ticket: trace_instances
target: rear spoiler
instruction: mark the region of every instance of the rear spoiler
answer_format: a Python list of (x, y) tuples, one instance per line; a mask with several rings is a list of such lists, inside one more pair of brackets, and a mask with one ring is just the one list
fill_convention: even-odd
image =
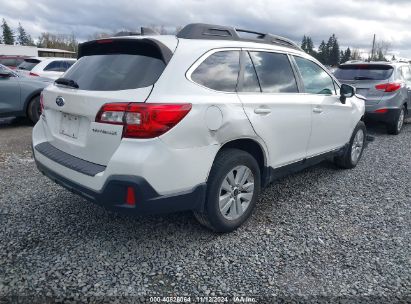
[(77, 60), (85, 56), (97, 55), (116, 54), (142, 55), (144, 56), (157, 58), (162, 60), (166, 65), (170, 61), (173, 54), (169, 48), (159, 41), (153, 38), (145, 38), (141, 39), (131, 38), (109, 38), (107, 39), (102, 39), (90, 41), (79, 44)]

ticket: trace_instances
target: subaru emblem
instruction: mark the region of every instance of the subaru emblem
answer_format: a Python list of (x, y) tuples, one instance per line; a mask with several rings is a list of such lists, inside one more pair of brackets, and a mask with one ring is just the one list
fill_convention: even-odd
[(63, 98), (64, 97), (58, 96), (56, 99), (56, 104), (61, 107), (65, 104), (65, 102)]

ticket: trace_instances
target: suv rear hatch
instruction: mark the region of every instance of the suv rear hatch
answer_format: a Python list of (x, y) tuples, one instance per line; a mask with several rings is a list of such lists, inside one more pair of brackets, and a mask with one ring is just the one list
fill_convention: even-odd
[[(79, 60), (53, 85), (44, 90), (42, 98), (49, 142), (58, 149), (83, 160), (102, 165), (107, 165), (112, 155), (118, 147), (122, 138), (123, 125), (106, 124), (95, 122), (97, 114), (104, 104), (111, 103), (144, 103), (149, 96), (154, 84), (161, 75), (172, 56), (172, 50), (157, 40), (149, 38), (137, 38), (119, 38), (99, 40), (84, 43), (79, 46)], [(178, 40), (175, 38), (175, 47)]]
[(377, 85), (384, 83), (388, 83), (390, 78), (393, 73), (394, 69), (392, 66), (385, 64), (345, 64), (340, 66), (334, 73), (337, 79), (342, 83), (350, 84), (356, 88), (356, 93), (365, 97), (367, 101), (365, 102), (370, 105), (377, 104), (382, 98), (384, 94), (384, 91), (376, 88)]

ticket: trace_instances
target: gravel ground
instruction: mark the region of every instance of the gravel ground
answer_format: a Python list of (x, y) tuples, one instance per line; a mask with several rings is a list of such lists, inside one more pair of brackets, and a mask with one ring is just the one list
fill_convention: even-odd
[(257, 300), (262, 303), (272, 299), (300, 297), (307, 301), (323, 300), (334, 302), (330, 297), (340, 297), (355, 302), (411, 302), (411, 165), (411, 124), (406, 125), (399, 136), (387, 136), (383, 128), (371, 125), (370, 133), (376, 137), (366, 150), (358, 167), (352, 170), (338, 170), (331, 164), (325, 163), (283, 179), (266, 189), (259, 202), (253, 217), (241, 228), (230, 234), (213, 234), (199, 225), (190, 213), (145, 217), (129, 217), (108, 212), (63, 189), (38, 173), (30, 154), (30, 126), (15, 122), (0, 126), (0, 297), (27, 296), (32, 302), (35, 296), (95, 301), (118, 300), (139, 301), (139, 296), (192, 296), (191, 301), (196, 296), (266, 296), (271, 298)]

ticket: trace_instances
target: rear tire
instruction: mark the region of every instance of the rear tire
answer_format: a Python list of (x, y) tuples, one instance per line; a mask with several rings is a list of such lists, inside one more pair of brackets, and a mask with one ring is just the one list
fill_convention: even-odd
[(210, 172), (207, 184), (206, 200), (203, 212), (194, 212), (194, 215), (201, 224), (216, 232), (229, 232), (235, 230), (245, 222), (250, 216), (254, 208), (260, 192), (261, 184), (261, 178), (259, 165), (252, 155), (244, 151), (236, 149), (224, 149), (218, 153)]
[(365, 144), (366, 138), (366, 128), (364, 122), (360, 121), (354, 130), (349, 143), (342, 156), (335, 157), (335, 163), (340, 167), (346, 169), (350, 169), (356, 167), (362, 155)]
[(40, 101), (40, 96), (35, 96), (37, 97), (32, 98), (28, 105), (27, 111), (28, 117), (32, 122), (34, 124), (36, 124), (39, 119), (41, 114)]
[(395, 120), (391, 123), (387, 124), (387, 130), (388, 134), (397, 135), (400, 133), (404, 124), (406, 109), (405, 104), (401, 109), (400, 113), (396, 116)]

